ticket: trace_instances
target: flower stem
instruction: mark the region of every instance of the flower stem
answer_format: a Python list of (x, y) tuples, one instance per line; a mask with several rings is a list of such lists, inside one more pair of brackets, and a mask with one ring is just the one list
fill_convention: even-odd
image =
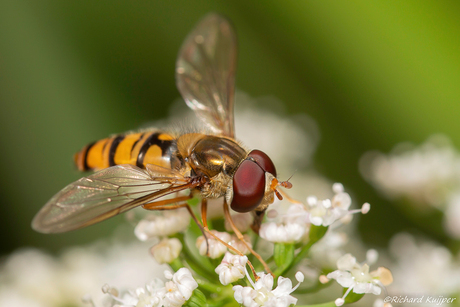
[(213, 284), (204, 280), (200, 278), (196, 278), (196, 280), (200, 288), (201, 288), (212, 293), (219, 294), (221, 294), (225, 287)]
[(183, 263), (182, 262), (179, 258), (174, 259), (170, 264), (169, 262), (169, 264), (173, 270), (173, 271), (177, 272), (180, 268), (184, 267)]
[(192, 269), (199, 275), (209, 280), (216, 280), (217, 276), (214, 271), (211, 271), (205, 264), (208, 259), (203, 259), (203, 261), (199, 261), (193, 254), (189, 248), (185, 239), (183, 234), (176, 234), (175, 237), (179, 239), (181, 242), (183, 247), (182, 251), (182, 255), (184, 259), (190, 267)]
[(280, 276), (283, 275), (290, 269), (301, 261), (308, 253), (310, 248), (313, 244), (311, 240), (310, 242), (308, 242), (294, 258), (290, 265), (288, 266), (279, 267), (278, 269), (274, 271), (274, 275), (276, 276)]
[(328, 227), (320, 226), (316, 226), (312, 225), (310, 229), (309, 238), (310, 240), (306, 245), (302, 247), (300, 251), (295, 257), (291, 263), (287, 266), (278, 268), (274, 273), (276, 277), (285, 274), (290, 269), (299, 263), (308, 254), (309, 250), (313, 244), (320, 240), (326, 233), (328, 229)]

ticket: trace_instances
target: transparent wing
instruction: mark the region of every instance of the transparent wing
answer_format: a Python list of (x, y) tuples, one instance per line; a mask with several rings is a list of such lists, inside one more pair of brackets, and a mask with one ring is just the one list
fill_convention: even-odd
[(132, 165), (119, 165), (104, 169), (89, 176), (80, 179), (68, 185), (53, 197), (37, 214), (31, 224), (34, 230), (44, 233), (57, 233), (72, 230), (90, 225), (149, 202), (166, 195), (193, 187), (189, 184), (189, 180), (176, 172), (156, 169), (144, 170)]
[(237, 56), (237, 41), (235, 32), (230, 22), (222, 16), (215, 14), (208, 14), (187, 37), (181, 48), (176, 65), (176, 83), (181, 94), (187, 104), (205, 123), (213, 132), (234, 138), (234, 122), (233, 113), (235, 76)]

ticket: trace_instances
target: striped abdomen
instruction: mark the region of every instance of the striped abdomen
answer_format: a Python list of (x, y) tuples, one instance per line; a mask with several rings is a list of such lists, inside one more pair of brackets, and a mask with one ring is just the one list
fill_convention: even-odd
[(171, 168), (171, 155), (175, 152), (177, 147), (174, 139), (171, 135), (159, 132), (148, 132), (144, 133), (134, 133), (122, 135), (118, 135), (97, 141), (86, 146), (79, 152), (75, 156), (75, 162), (79, 170), (83, 171), (90, 170), (97, 170), (120, 164), (129, 164), (144, 168), (148, 164), (153, 164), (168, 168)]

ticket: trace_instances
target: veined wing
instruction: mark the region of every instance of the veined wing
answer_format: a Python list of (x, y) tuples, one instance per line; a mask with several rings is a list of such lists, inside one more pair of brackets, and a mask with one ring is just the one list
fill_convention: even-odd
[(68, 185), (53, 197), (37, 214), (31, 224), (34, 230), (44, 233), (58, 233), (76, 229), (90, 225), (149, 202), (172, 193), (194, 187), (189, 178), (184, 177), (177, 172), (161, 168), (145, 170), (131, 165), (119, 165), (104, 169), (89, 176), (80, 179)]
[(213, 132), (234, 138), (234, 118), (233, 113), (235, 76), (237, 57), (237, 41), (235, 32), (230, 22), (219, 14), (208, 14), (188, 36), (182, 46), (176, 64), (176, 83), (181, 94), (187, 104), (205, 123)]

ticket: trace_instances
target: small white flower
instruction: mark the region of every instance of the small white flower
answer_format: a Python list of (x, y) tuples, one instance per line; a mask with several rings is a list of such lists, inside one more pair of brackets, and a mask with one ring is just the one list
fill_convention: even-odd
[[(235, 235), (231, 235), (231, 237), (229, 241), (227, 243), (235, 248), (243, 254), (247, 255), (248, 253), (249, 255), (250, 251), (246, 245)], [(246, 243), (252, 248), (251, 240), (249, 236), (250, 235), (245, 234), (243, 237)]]
[(243, 278), (245, 275), (245, 268), (248, 258), (245, 256), (234, 255), (228, 252), (227, 252), (224, 257), (221, 263), (216, 267), (215, 271), (219, 276), (220, 281), (223, 285), (227, 285), (234, 282), (239, 279)]
[(288, 209), (285, 214), (278, 214), (275, 210), (270, 210), (268, 215), (275, 221), (262, 223), (259, 233), (259, 236), (270, 242), (281, 243), (293, 243), (301, 241), (304, 236), (309, 232), (309, 225), (308, 218), (309, 214), (306, 209), (302, 204), (293, 204)]
[(286, 225), (284, 224), (280, 224), (272, 222), (267, 223), (263, 223), (260, 228), (259, 235), (266, 240), (271, 242), (282, 243), (291, 243), (298, 242), (302, 238), (305, 233), (305, 227), (296, 223), (291, 223)]
[(247, 276), (253, 287), (243, 287), (239, 285), (233, 287), (235, 300), (239, 303), (246, 307), (257, 307), (261, 306), (274, 307), (287, 307), (297, 303), (297, 299), (290, 295), (294, 291), (295, 291), (303, 280), (303, 273), (297, 272), (295, 276), (299, 283), (294, 287), (292, 287), (292, 283), (290, 279), (280, 276), (278, 279), (278, 285), (274, 290), (273, 287), (274, 282), (273, 277), (271, 274), (258, 273), (259, 279), (257, 282), (253, 283), (246, 270)]
[(166, 293), (162, 303), (166, 306), (177, 307), (181, 306), (191, 297), (193, 292), (198, 286), (198, 284), (193, 277), (190, 271), (186, 268), (181, 268), (174, 274), (170, 273), (169, 271), (165, 271), (165, 278), (172, 280), (165, 283)]
[(348, 210), (352, 202), (348, 193), (344, 192), (343, 187), (340, 183), (335, 183), (333, 186), (333, 190), (335, 194), (332, 199), (319, 200), (313, 196), (307, 197), (307, 203), (310, 207), (309, 212), (310, 212), (309, 221), (316, 226), (329, 226), (339, 219), (343, 224), (350, 221), (351, 214), (357, 213), (361, 213), (365, 214), (369, 212), (371, 206), (367, 203), (364, 204), (361, 209), (355, 210)]
[(111, 296), (116, 303), (116, 304), (112, 306), (135, 307), (160, 307), (162, 304), (162, 300), (165, 294), (164, 282), (159, 279), (155, 279), (144, 287), (141, 287), (134, 290), (130, 290), (121, 297), (120, 298), (118, 290), (106, 284), (102, 287), (102, 292), (107, 294)]
[(289, 206), (286, 213), (282, 216), (283, 222), (288, 223), (296, 223), (302, 225), (308, 225), (309, 221), (309, 213), (306, 209), (306, 207), (302, 204), (297, 203)]
[(135, 230), (135, 234), (140, 241), (145, 241), (151, 238), (168, 236), (186, 230), (190, 222), (190, 216), (187, 210), (183, 208), (180, 209), (164, 211), (160, 214), (151, 214), (147, 216), (136, 225)]
[(243, 287), (239, 285), (233, 287), (234, 293), (234, 297), (236, 301), (246, 307), (255, 307), (260, 306), (254, 301), (255, 297), (256, 299), (257, 293), (253, 288), (249, 287)]
[[(197, 248), (198, 248), (201, 255), (205, 256), (208, 248), (209, 250), (209, 257), (213, 259), (219, 258), (222, 255), (227, 251), (227, 247), (212, 237), (208, 235), (208, 246), (206, 240), (203, 236), (198, 237), (196, 243)], [(215, 230), (211, 230), (211, 232), (223, 241), (227, 243), (231, 241), (232, 238), (231, 235), (225, 232), (219, 232)]]
[(182, 245), (180, 241), (176, 238), (165, 238), (156, 245), (151, 248), (151, 252), (156, 261), (161, 264), (166, 263), (170, 263), (179, 256), (180, 252), (182, 249)]
[[(368, 264), (361, 265), (356, 262), (356, 258), (350, 254), (346, 254), (337, 260), (337, 264), (338, 270), (332, 272), (327, 275), (327, 279), (334, 279), (343, 287), (348, 289), (342, 298), (338, 298), (336, 301), (336, 306), (341, 306), (344, 302), (345, 298), (350, 291), (360, 294), (367, 293), (371, 293), (377, 295), (381, 294), (381, 290), (386, 285), (391, 284), (393, 280), (391, 272), (387, 269), (383, 267), (379, 267), (377, 270), (370, 272)], [(377, 256), (375, 251), (368, 253), (369, 257), (375, 260)]]
[(102, 289), (103, 292), (110, 295), (116, 302), (112, 307), (158, 307), (162, 306), (169, 307), (180, 307), (190, 298), (193, 292), (198, 286), (190, 271), (186, 268), (182, 268), (173, 274), (168, 271), (164, 271), (165, 277), (170, 280), (165, 283), (159, 279), (156, 279), (144, 287), (129, 291), (120, 297), (117, 290), (105, 284)]

